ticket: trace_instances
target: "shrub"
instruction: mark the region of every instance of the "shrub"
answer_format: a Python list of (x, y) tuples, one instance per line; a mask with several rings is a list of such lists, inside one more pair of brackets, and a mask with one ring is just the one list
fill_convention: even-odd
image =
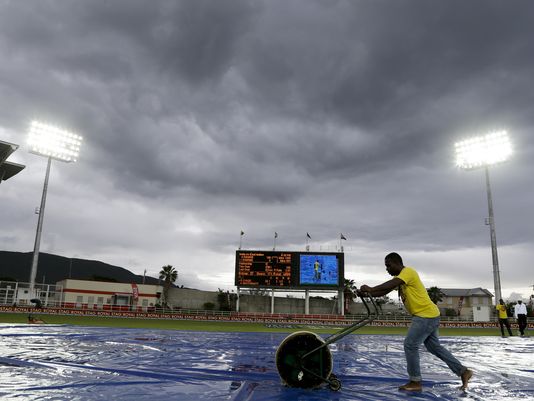
[(208, 310), (210, 311), (214, 310), (216, 305), (214, 303), (210, 302), (207, 302), (203, 304), (203, 306), (204, 310)]
[(457, 313), (455, 309), (451, 308), (446, 308), (445, 311), (445, 316), (454, 317), (452, 316), (457, 316)]

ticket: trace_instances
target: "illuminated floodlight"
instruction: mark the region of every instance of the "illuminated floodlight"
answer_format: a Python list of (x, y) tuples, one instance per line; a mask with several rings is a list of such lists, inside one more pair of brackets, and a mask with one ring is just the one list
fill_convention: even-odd
[(482, 136), (475, 137), (459, 142), (455, 144), (456, 156), (456, 165), (460, 168), (469, 170), (492, 165), (508, 160), (512, 153), (512, 147), (508, 135), (506, 131), (498, 131)]
[(506, 131), (496, 131), (483, 136), (474, 137), (455, 144), (456, 158), (456, 165), (461, 168), (467, 170), (471, 170), (479, 168), (483, 168), (485, 171), (488, 212), (489, 217), (486, 220), (486, 224), (489, 225), (492, 255), (494, 284), (495, 292), (495, 303), (497, 304), (501, 298), (501, 285), (499, 264), (497, 246), (494, 214), (489, 172), (490, 167), (494, 165), (508, 160), (512, 154), (512, 147)]
[(30, 152), (47, 158), (48, 159), (40, 206), (38, 210), (38, 220), (29, 282), (32, 296), (38, 297), (37, 293), (33, 294), (37, 271), (40, 245), (48, 185), (52, 159), (58, 160), (64, 162), (76, 162), (78, 157), (82, 141), (82, 137), (78, 135), (62, 129), (55, 126), (36, 121), (32, 121), (30, 127), (27, 143), (30, 148)]
[(76, 162), (79, 154), (80, 148), (83, 138), (78, 135), (54, 126), (36, 121), (31, 122), (28, 140), (28, 144), (30, 147), (30, 152), (65, 162)]

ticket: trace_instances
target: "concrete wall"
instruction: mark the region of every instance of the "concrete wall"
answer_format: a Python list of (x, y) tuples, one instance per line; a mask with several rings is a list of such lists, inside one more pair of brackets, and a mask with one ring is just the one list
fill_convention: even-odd
[(201, 310), (205, 309), (204, 304), (210, 302), (216, 305), (215, 309), (218, 310), (217, 292), (204, 291), (200, 290), (183, 288), (170, 288), (168, 295), (169, 299), (168, 304), (174, 308), (191, 309), (197, 309)]
[[(217, 299), (218, 292), (214, 292), (182, 288), (171, 288), (169, 291), (169, 305), (176, 308), (205, 310), (204, 304), (208, 302), (215, 304), (215, 310), (219, 310), (219, 305)], [(240, 294), (240, 312), (271, 313), (271, 296)], [(287, 313), (304, 314), (305, 310), (305, 300), (302, 298), (297, 298), (279, 297), (275, 296), (274, 307), (274, 313)], [(339, 314), (337, 303), (339, 302), (327, 297), (322, 298), (310, 296), (310, 314)], [(349, 308), (349, 314), (361, 314), (366, 312), (362, 304), (353, 302)], [(235, 303), (232, 303), (233, 309), (235, 311)], [(236, 296), (235, 292), (230, 294)]]
[[(265, 296), (242, 294), (240, 297), (240, 312), (252, 312), (271, 313), (271, 296)], [(305, 300), (301, 298), (275, 297), (274, 304), (274, 313), (288, 313), (303, 314), (305, 311)], [(336, 301), (324, 298), (314, 298), (310, 297), (310, 314), (337, 314), (337, 299)]]

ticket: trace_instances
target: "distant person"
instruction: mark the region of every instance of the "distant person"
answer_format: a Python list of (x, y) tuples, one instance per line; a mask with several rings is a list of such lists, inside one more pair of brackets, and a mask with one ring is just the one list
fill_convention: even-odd
[(359, 293), (366, 293), (374, 297), (384, 296), (393, 290), (397, 289), (406, 309), (412, 316), (412, 321), (404, 342), (404, 348), (409, 378), (409, 382), (399, 387), (399, 390), (410, 391), (422, 391), (419, 351), (420, 344), (424, 344), (428, 351), (442, 360), (455, 374), (461, 378), (462, 384), (461, 389), (465, 390), (473, 374), (471, 370), (464, 366), (445, 348), (439, 343), (438, 330), (440, 322), (440, 312), (438, 308), (431, 300), (418, 274), (413, 268), (404, 266), (401, 256), (396, 253), (390, 253), (385, 258), (386, 271), (395, 278), (374, 287), (363, 285), (359, 288)]
[(31, 324), (43, 324), (46, 323), (42, 320), (33, 316), (31, 313), (28, 317), (28, 323)]
[(525, 330), (527, 327), (527, 312), (526, 305), (522, 303), (522, 300), (518, 300), (516, 305), (514, 307), (514, 317), (517, 321), (519, 328), (520, 336), (523, 337), (525, 336)]
[(320, 280), (320, 271), (321, 265), (317, 259), (314, 263), (314, 279), (316, 280)]
[(506, 327), (510, 337), (511, 336), (513, 335), (510, 326), (508, 319), (508, 315), (506, 306), (504, 303), (503, 299), (500, 299), (499, 302), (500, 303), (496, 305), (496, 309), (498, 312), (498, 321), (500, 326), (501, 334), (502, 337), (505, 338), (504, 327)]

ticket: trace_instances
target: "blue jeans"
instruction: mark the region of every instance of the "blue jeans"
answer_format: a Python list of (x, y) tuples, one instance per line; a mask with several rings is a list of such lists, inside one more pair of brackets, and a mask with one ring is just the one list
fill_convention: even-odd
[(429, 352), (436, 356), (446, 363), (449, 368), (457, 375), (459, 376), (465, 372), (467, 368), (462, 365), (449, 351), (440, 344), (438, 336), (438, 332), (440, 317), (432, 318), (423, 318), (414, 316), (406, 337), (404, 343), (404, 347), (407, 364), (407, 371), (411, 381), (421, 381), (419, 350), (420, 345), (423, 343)]

